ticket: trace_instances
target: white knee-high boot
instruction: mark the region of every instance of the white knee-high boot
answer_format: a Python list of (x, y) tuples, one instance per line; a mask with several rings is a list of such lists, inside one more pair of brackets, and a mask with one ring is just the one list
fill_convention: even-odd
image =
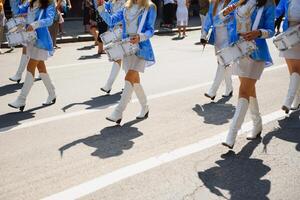
[(205, 93), (205, 96), (211, 99), (212, 100), (214, 100), (216, 95), (216, 93), (221, 83), (224, 78), (225, 72), (225, 67), (219, 64), (215, 75), (214, 81), (211, 87), (208, 92), (209, 93)]
[(22, 75), (28, 63), (30, 58), (29, 57), (27, 54), (22, 54), (19, 66), (15, 75), (9, 78), (9, 80), (14, 81), (12, 82), (17, 82), (19, 83), (21, 81), (22, 77)]
[(291, 107), (291, 110), (296, 110), (300, 108), (300, 84), (299, 84), (297, 92)]
[(248, 105), (249, 103), (247, 99), (243, 98), (239, 98), (235, 113), (230, 127), (229, 132), (226, 139), (226, 142), (221, 143), (229, 148), (233, 148), (237, 134), (241, 127), (248, 109)]
[(33, 75), (29, 72), (27, 71), (25, 79), (23, 86), (19, 95), (15, 101), (9, 104), (7, 104), (11, 107), (16, 108), (21, 110), (19, 111), (23, 111), (25, 107), (26, 101), (26, 99), (32, 87), (34, 80)]
[(101, 90), (109, 94), (112, 88), (112, 86), (118, 75), (121, 67), (120, 66), (117, 62), (114, 62), (112, 66), (112, 68), (108, 79), (104, 87), (101, 88)]
[(252, 132), (251, 132), (247, 135), (247, 139), (250, 140), (257, 139), (255, 138), (259, 137), (262, 131), (262, 119), (259, 111), (259, 107), (257, 99), (253, 97), (250, 97), (249, 106), (250, 111), (252, 120), (253, 122), (253, 127)]
[(288, 93), (285, 99), (284, 105), (282, 106), (282, 110), (283, 110), (287, 113), (288, 113), (290, 109), (294, 99), (300, 83), (300, 75), (297, 73), (292, 73), (290, 77), (290, 81), (288, 91)]
[(48, 92), (48, 97), (46, 101), (46, 102), (43, 103), (43, 105), (50, 105), (55, 103), (56, 102), (56, 98), (55, 89), (54, 85), (53, 85), (48, 73), (40, 73), (40, 76)]
[(229, 97), (233, 95), (232, 77), (232, 67), (231, 65), (225, 68), (225, 74), (224, 78), (226, 86), (226, 90), (224, 95), (221, 96), (224, 97)]
[(122, 119), (122, 115), (127, 106), (130, 101), (133, 91), (133, 86), (129, 81), (125, 81), (125, 84), (124, 89), (122, 94), (121, 99), (118, 105), (109, 117), (106, 117), (106, 119), (110, 121), (115, 122), (118, 124), (120, 124)]
[(148, 117), (149, 111), (149, 107), (147, 103), (147, 98), (143, 88), (140, 83), (136, 83), (135, 85), (134, 83), (134, 90), (137, 97), (141, 105), (141, 110), (140, 114), (135, 118), (137, 119), (144, 119)]

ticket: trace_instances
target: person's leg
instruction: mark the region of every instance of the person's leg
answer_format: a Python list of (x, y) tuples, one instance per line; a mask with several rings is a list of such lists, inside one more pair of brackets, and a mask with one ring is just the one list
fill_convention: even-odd
[(21, 110), (19, 111), (23, 111), (26, 103), (26, 99), (29, 93), (34, 82), (34, 75), (36, 67), (39, 62), (39, 61), (31, 59), (30, 59), (27, 67), (27, 71), (24, 83), (20, 93), (16, 100), (8, 105), (11, 107), (16, 108)]
[(299, 87), (300, 83), (300, 60), (292, 59), (286, 59), (290, 75), (290, 81), (287, 95), (283, 104), (282, 109), (283, 110), (287, 113), (288, 113), (291, 108), (291, 106), (293, 102)]
[(111, 71), (107, 81), (104, 87), (101, 88), (101, 90), (107, 93), (108, 94), (109, 94), (112, 88), (112, 86), (118, 75), (121, 68), (121, 60), (117, 60), (119, 61), (113, 62), (113, 63)]
[(225, 68), (224, 77), (226, 88), (225, 94), (221, 96), (224, 97), (229, 97), (233, 95), (232, 77), (232, 66), (230, 65)]
[(21, 58), (18, 69), (17, 70), (15, 75), (9, 78), (10, 81), (11, 79), (11, 81), (19, 83), (21, 81), (22, 77), (22, 75), (29, 61), (29, 55), (28, 57), (26, 47), (23, 47), (22, 52)]
[(228, 148), (233, 148), (237, 134), (242, 125), (243, 122), (248, 109), (249, 101), (251, 94), (253, 95), (253, 91), (255, 90), (255, 86), (256, 80), (254, 79), (240, 77), (240, 82), (239, 97), (234, 116), (225, 142), (221, 143), (225, 146), (230, 147)]
[(225, 67), (222, 65), (218, 64), (218, 66), (215, 76), (213, 83), (211, 87), (208, 92), (209, 93), (205, 93), (204, 95), (212, 100), (214, 100), (216, 96), (216, 93), (221, 83), (224, 78), (225, 72)]
[(248, 141), (249, 140), (252, 140), (257, 138), (261, 136), (260, 135), (262, 131), (262, 119), (259, 111), (259, 107), (256, 95), (256, 88), (254, 87), (250, 95), (249, 102), (249, 107), (251, 115), (251, 118), (253, 122), (253, 127), (252, 132), (249, 132), (247, 136)]
[(180, 39), (181, 35), (181, 26), (178, 26), (178, 36)]
[(45, 63), (44, 61), (40, 61), (37, 66), (38, 70), (40, 74), (40, 76), (48, 92), (48, 97), (46, 101), (46, 102), (43, 103), (43, 105), (50, 105), (55, 103), (56, 101), (56, 97), (55, 88), (46, 69)]
[(125, 84), (124, 89), (122, 94), (121, 99), (118, 105), (110, 116), (106, 118), (106, 119), (110, 121), (115, 122), (119, 125), (122, 119), (122, 115), (127, 106), (130, 101), (134, 89), (133, 87), (135, 83), (139, 83), (139, 74), (138, 72), (133, 70), (129, 70), (126, 75), (125, 80)]

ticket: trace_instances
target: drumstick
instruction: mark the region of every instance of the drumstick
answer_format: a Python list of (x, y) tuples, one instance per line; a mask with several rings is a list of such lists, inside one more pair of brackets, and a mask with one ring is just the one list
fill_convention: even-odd
[[(236, 3), (230, 6), (235, 6), (235, 7), (231, 12), (235, 10), (237, 8), (241, 6), (246, 0), (241, 0)], [(219, 12), (218, 15), (220, 15), (224, 13), (224, 12), (228, 7), (229, 6), (226, 7)], [(229, 14), (228, 12), (227, 16)]]
[[(211, 36), (212, 32), (212, 26), (209, 30), (205, 40), (208, 42)], [(202, 53), (203, 55), (206, 45), (207, 44), (203, 44), (203, 48)]]

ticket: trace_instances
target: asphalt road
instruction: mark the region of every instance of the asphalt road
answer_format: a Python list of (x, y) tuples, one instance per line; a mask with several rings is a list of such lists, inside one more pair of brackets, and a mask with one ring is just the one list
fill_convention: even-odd
[[(134, 96), (125, 113), (122, 125), (118, 126), (105, 120), (105, 116), (109, 115), (120, 98), (120, 92), (123, 86), (124, 72), (120, 73), (110, 96), (105, 96), (100, 90), (108, 75), (111, 65), (105, 56), (99, 58), (95, 56), (96, 50), (87, 43), (64, 44), (47, 63), (48, 69), (55, 85), (58, 97), (56, 105), (42, 108), (41, 104), (48, 96), (41, 81), (36, 81), (28, 98), (25, 113), (20, 113), (6, 105), (15, 99), (22, 85), (12, 84), (7, 78), (15, 72), (20, 56), (20, 49), (0, 57), (1, 68), (0, 81), (0, 199), (53, 199), (148, 200), (232, 199), (236, 200), (253, 199), (283, 199), (294, 200), (300, 198), (300, 155), (300, 126), (299, 111), (286, 115), (280, 110), (288, 85), (288, 74), (286, 66), (273, 45), (269, 42), (275, 66), (266, 69), (257, 86), (257, 91), (264, 122), (263, 139), (251, 142), (246, 141), (244, 133), (239, 137), (233, 151), (229, 151), (219, 144), (224, 137), (234, 113), (237, 98), (238, 80), (234, 77), (234, 97), (230, 99), (220, 98), (224, 90), (223, 84), (214, 103), (210, 101), (202, 95), (208, 90), (217, 67), (213, 47), (208, 46), (202, 54), (202, 47), (193, 44), (199, 40), (199, 31), (193, 31), (183, 40), (174, 40), (172, 35), (153, 37), (153, 45), (156, 53), (157, 65), (147, 69), (142, 76), (142, 83), (149, 97), (150, 115), (148, 119), (143, 121), (134, 120), (140, 108)], [(251, 130), (251, 122), (248, 115), (241, 133)]]

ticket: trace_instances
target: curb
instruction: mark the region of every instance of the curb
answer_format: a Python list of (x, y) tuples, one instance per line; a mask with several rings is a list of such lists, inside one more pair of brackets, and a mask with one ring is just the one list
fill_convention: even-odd
[[(58, 37), (57, 40), (57, 44), (71, 43), (82, 42), (92, 41), (95, 39), (89, 34), (81, 34), (83, 35), (73, 36), (75, 37), (70, 36)], [(175, 33), (177, 32), (177, 29), (175, 28), (173, 29), (167, 29), (155, 30), (154, 35), (161, 35)], [(201, 26), (198, 26), (194, 27), (190, 27), (185, 30), (189, 32), (192, 31), (201, 30)], [(10, 48), (7, 42), (6, 42), (2, 44), (2, 48)], [(18, 46), (16, 47), (22, 47), (20, 46), (22, 45)]]

